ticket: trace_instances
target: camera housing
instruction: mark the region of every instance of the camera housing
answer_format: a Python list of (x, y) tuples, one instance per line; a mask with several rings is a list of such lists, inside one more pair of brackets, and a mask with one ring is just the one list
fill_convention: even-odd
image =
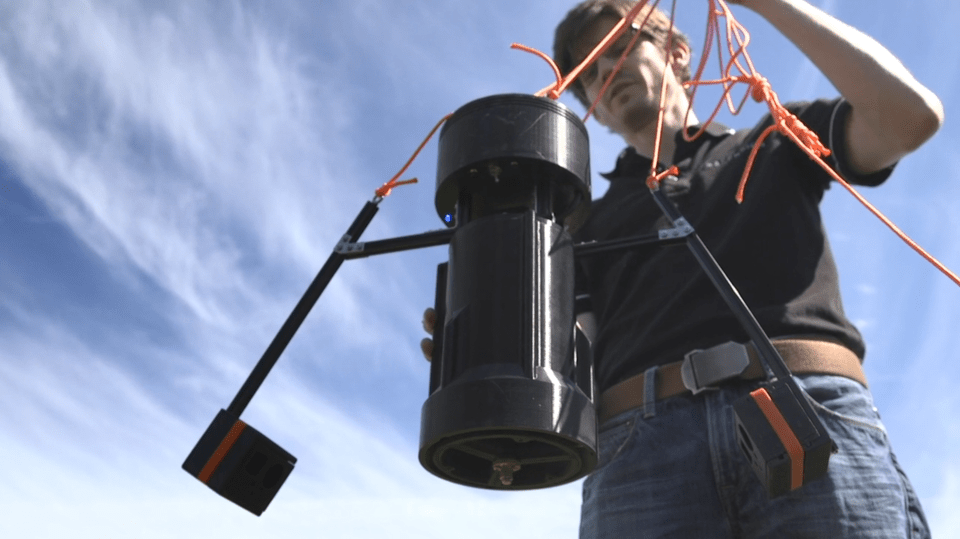
[(783, 495), (827, 474), (829, 457), (837, 448), (791, 376), (760, 388), (733, 403), (739, 446), (771, 498)]
[(226, 410), (221, 409), (184, 462), (182, 468), (222, 496), (258, 516), (266, 509), (293, 469), (297, 459), (267, 437)]

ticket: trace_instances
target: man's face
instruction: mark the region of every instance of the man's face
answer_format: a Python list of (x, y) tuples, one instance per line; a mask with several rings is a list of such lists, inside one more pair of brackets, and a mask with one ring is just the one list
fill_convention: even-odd
[[(647, 34), (641, 33), (595, 110), (597, 120), (619, 134), (626, 136), (630, 133), (655, 130), (659, 106), (660, 92), (664, 71), (664, 54), (661, 47), (655, 44)], [(608, 50), (604, 55), (597, 59), (592, 69), (584, 71), (579, 80), (583, 86), (588, 99), (592, 104), (636, 30), (628, 29)], [(580, 62), (617, 23), (617, 19), (611, 16), (601, 16), (586, 28), (577, 42), (573, 56), (575, 61)], [(673, 71), (668, 70), (668, 97), (678, 89), (683, 91)]]

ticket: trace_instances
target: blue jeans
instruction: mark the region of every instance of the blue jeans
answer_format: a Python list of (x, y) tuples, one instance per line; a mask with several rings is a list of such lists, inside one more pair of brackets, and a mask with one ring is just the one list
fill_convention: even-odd
[(855, 381), (832, 375), (798, 375), (798, 383), (813, 400), (813, 405), (840, 451), (830, 457), (828, 475), (779, 498), (770, 499), (738, 446), (732, 402), (758, 387), (759, 383), (738, 382), (694, 396), (688, 394), (659, 401), (645, 412), (643, 407), (623, 412), (601, 425), (598, 468), (584, 481), (580, 538), (671, 538), (915, 538), (931, 536), (917, 496), (895, 458), (869, 391)]

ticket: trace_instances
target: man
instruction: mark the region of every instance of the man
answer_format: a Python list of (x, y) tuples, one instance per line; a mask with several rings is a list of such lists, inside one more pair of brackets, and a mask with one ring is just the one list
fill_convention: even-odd
[[(766, 139), (754, 165), (743, 205), (733, 199), (753, 143), (770, 123), (768, 115), (754, 128), (735, 133), (714, 123), (694, 143), (683, 140), (682, 129), (693, 135), (699, 127), (695, 113), (686, 115), (690, 96), (681, 83), (690, 78), (691, 45), (677, 32), (665, 57), (670, 19), (655, 10), (594, 113), (596, 120), (623, 137), (628, 146), (607, 178), (611, 183), (606, 195), (592, 204), (590, 217), (577, 234), (577, 241), (613, 239), (670, 227), (644, 185), (654, 153), (661, 84), (666, 77), (666, 100), (658, 172), (676, 164), (679, 175), (660, 184), (707, 245), (793, 371), (840, 451), (830, 459), (828, 475), (781, 497), (770, 499), (738, 446), (732, 403), (760, 386), (759, 376), (737, 376), (695, 395), (680, 383), (679, 364), (688, 355), (704, 362), (722, 363), (731, 349), (749, 351), (749, 338), (686, 249), (634, 250), (579, 259), (577, 287), (592, 298), (596, 329), (592, 340), (599, 397), (600, 441), (598, 468), (584, 481), (581, 538), (671, 537), (692, 538), (749, 537), (924, 537), (930, 534), (914, 491), (896, 462), (860, 368), (865, 349), (861, 336), (843, 314), (835, 266), (817, 208), (830, 177), (787, 138), (777, 133)], [(852, 183), (877, 186), (889, 176), (895, 163), (934, 134), (942, 122), (942, 105), (887, 50), (870, 38), (800, 0), (730, 0), (758, 12), (797, 45), (839, 90), (842, 98), (788, 105), (833, 153), (826, 160)], [(568, 74), (636, 3), (629, 0), (588, 0), (575, 7), (557, 28), (554, 53), (561, 70)], [(629, 32), (571, 87), (584, 106), (592, 104), (629, 39)], [(433, 329), (429, 313), (424, 326)]]
[[(789, 365), (808, 352), (818, 359), (796, 379), (812, 399), (839, 451), (830, 461), (828, 475), (780, 498), (769, 499), (738, 447), (731, 403), (758, 387), (760, 381), (735, 378), (697, 396), (677, 385), (677, 365), (692, 350), (706, 350), (703, 361), (723, 361), (723, 343), (746, 343), (749, 339), (698, 266), (685, 249), (633, 252), (582, 259), (578, 287), (591, 295), (598, 330), (593, 340), (601, 421), (599, 466), (584, 483), (581, 537), (920, 537), (929, 535), (923, 513), (907, 478), (897, 465), (859, 366), (865, 352), (861, 336), (843, 314), (835, 268), (817, 207), (831, 178), (782, 134), (767, 139), (754, 165), (744, 204), (738, 205), (733, 198), (751, 148), (771, 119), (735, 134), (715, 124), (693, 143), (683, 140), (681, 129), (693, 135), (699, 128), (695, 114), (686, 115), (690, 97), (681, 84), (690, 77), (690, 45), (676, 33), (665, 71), (669, 19), (656, 10), (595, 110), (596, 120), (622, 136), (629, 145), (607, 177), (612, 184), (603, 198), (593, 203), (589, 220), (578, 233), (578, 240), (604, 240), (670, 227), (644, 185), (654, 151), (662, 78), (666, 77), (666, 101), (658, 171), (677, 164), (681, 174), (661, 187), (697, 230)], [(937, 132), (943, 117), (941, 102), (877, 42), (800, 0), (731, 0), (755, 11), (793, 41), (840, 91), (842, 98), (788, 106), (833, 153), (827, 161), (850, 182), (875, 186), (887, 178), (896, 162)], [(558, 27), (553, 50), (562, 72), (569, 73), (636, 3), (628, 0), (589, 0), (574, 8)], [(586, 71), (572, 91), (586, 107), (593, 103), (628, 40), (630, 33)]]

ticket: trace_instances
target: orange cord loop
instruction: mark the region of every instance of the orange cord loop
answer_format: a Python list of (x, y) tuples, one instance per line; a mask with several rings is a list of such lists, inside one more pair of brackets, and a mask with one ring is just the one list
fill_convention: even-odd
[(511, 48), (535, 54), (546, 61), (552, 69), (556, 78), (556, 82), (538, 91), (534, 95), (538, 97), (546, 96), (554, 100), (558, 100), (561, 93), (558, 89), (563, 85), (563, 77), (558, 66), (548, 55), (536, 49), (517, 43), (512, 43)]

